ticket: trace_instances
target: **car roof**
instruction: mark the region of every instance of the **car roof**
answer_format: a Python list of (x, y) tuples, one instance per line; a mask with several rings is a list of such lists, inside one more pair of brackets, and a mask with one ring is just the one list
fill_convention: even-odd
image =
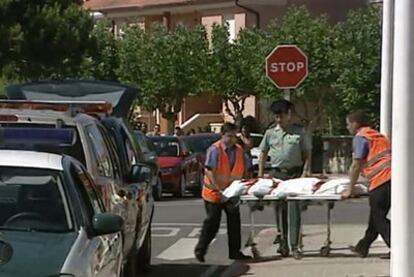
[(31, 151), (11, 150), (0, 150), (0, 166), (20, 167), (35, 168), (47, 169), (58, 170), (63, 170), (62, 162), (63, 156), (55, 154), (40, 152)]
[(188, 139), (204, 137), (221, 137), (221, 134), (217, 133), (199, 133), (195, 134), (187, 136), (183, 136), (183, 138)]
[(154, 141), (163, 141), (161, 140), (168, 141), (177, 141), (181, 138), (180, 137), (174, 136), (149, 136), (150, 139)]
[[(78, 113), (73, 116), (68, 115), (67, 112), (63, 112), (48, 110), (38, 110), (16, 109), (0, 109), (0, 115), (13, 115), (17, 116), (21, 120), (25, 120), (29, 123), (34, 123), (55, 124), (57, 120), (61, 120), (67, 125), (76, 125), (76, 121), (82, 121), (95, 120), (95, 118), (87, 114), (82, 113)], [(22, 121), (18, 121), (15, 123), (23, 123)]]

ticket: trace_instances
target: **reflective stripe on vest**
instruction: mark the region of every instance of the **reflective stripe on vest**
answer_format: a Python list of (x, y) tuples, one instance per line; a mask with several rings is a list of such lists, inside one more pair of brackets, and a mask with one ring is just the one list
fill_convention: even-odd
[(236, 159), (233, 168), (230, 168), (229, 158), (222, 145), (220, 141), (212, 145), (214, 145), (219, 151), (219, 160), (217, 166), (215, 170), (217, 184), (213, 186), (210, 179), (205, 175), (202, 195), (205, 200), (216, 203), (220, 203), (221, 201), (219, 192), (217, 192), (216, 187), (223, 189), (230, 185), (234, 180), (238, 180), (242, 178), (244, 174), (245, 168), (244, 150), (240, 146), (236, 145)]
[(368, 178), (370, 185), (370, 190), (375, 188), (385, 183), (391, 179), (391, 149), (389, 141), (385, 136), (381, 134), (377, 131), (368, 127), (364, 127), (358, 132), (357, 136), (361, 136), (365, 138), (369, 143), (369, 150), (367, 158), (365, 162), (363, 171), (363, 175)]

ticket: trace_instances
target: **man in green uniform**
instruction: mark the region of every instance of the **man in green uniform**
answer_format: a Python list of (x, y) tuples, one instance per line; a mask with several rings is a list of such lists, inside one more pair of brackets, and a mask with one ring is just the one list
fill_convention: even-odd
[[(275, 124), (268, 129), (265, 134), (260, 146), (261, 152), (259, 163), (259, 176), (263, 177), (265, 163), (269, 155), (271, 159), (272, 168), (270, 172), (270, 176), (283, 180), (287, 180), (300, 177), (304, 175), (304, 168), (306, 168), (307, 155), (309, 147), (305, 135), (303, 128), (290, 123), (291, 115), (293, 108), (293, 104), (286, 100), (280, 100), (272, 103), (271, 110), (275, 116)], [(299, 259), (303, 256), (300, 247), (301, 206), (299, 201), (292, 201), (287, 203), (285, 202), (278, 204), (275, 208), (277, 223), (279, 234), (282, 233), (282, 240), (279, 235), (277, 240), (280, 244), (279, 252), (284, 256), (288, 256), (290, 248), (295, 259)]]

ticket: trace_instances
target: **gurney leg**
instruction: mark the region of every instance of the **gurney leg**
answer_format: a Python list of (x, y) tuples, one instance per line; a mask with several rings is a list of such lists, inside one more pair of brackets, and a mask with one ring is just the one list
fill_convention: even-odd
[(255, 236), (254, 223), (255, 225), (254, 217), (254, 213), (250, 207), (249, 213), (250, 219), (250, 232), (249, 237), (247, 241), (245, 246), (248, 247), (250, 247), (254, 258), (256, 259), (260, 257), (260, 254), (256, 246), (256, 244), (254, 241)]
[(325, 257), (329, 256), (330, 254), (332, 241), (331, 243), (331, 210), (333, 209), (334, 205), (334, 203), (332, 202), (328, 202), (327, 207), (327, 238), (323, 247), (322, 247), (320, 251), (322, 256)]

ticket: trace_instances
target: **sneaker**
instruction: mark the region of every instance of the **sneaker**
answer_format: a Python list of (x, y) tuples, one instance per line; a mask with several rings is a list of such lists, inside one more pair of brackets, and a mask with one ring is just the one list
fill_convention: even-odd
[(302, 251), (298, 249), (294, 249), (292, 252), (293, 258), (296, 260), (301, 260), (303, 256), (303, 252)]
[(365, 249), (361, 247), (358, 247), (358, 245), (356, 246), (351, 246), (350, 249), (353, 253), (357, 254), (359, 257), (364, 258), (368, 256), (369, 250), (370, 249)]
[(241, 252), (238, 252), (238, 253), (234, 255), (230, 255), (229, 258), (232, 260), (248, 260), (252, 259), (252, 257), (247, 255), (245, 255)]
[(205, 254), (200, 252), (201, 251), (196, 251), (194, 252), (195, 256), (195, 257), (199, 262), (204, 263), (205, 261)]

